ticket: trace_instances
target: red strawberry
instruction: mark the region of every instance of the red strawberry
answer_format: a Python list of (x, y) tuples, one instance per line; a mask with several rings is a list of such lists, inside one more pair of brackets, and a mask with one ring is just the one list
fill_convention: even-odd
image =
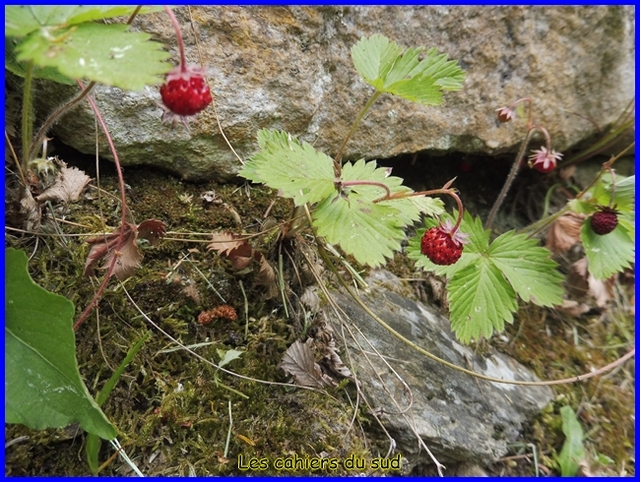
[(459, 232), (452, 233), (452, 226), (448, 219), (445, 224), (437, 227), (433, 227), (426, 231), (423, 236), (421, 242), (421, 252), (429, 258), (429, 260), (438, 265), (450, 265), (456, 263), (461, 256), (467, 235)]
[(613, 208), (601, 206), (599, 211), (593, 214), (590, 219), (591, 226), (594, 232), (599, 235), (605, 235), (613, 231), (616, 227), (618, 223), (618, 212)]
[(192, 66), (187, 67), (183, 70), (179, 65), (167, 74), (165, 84), (161, 85), (160, 92), (163, 102), (170, 111), (179, 116), (192, 116), (206, 108), (212, 101), (210, 90), (203, 76), (201, 68)]

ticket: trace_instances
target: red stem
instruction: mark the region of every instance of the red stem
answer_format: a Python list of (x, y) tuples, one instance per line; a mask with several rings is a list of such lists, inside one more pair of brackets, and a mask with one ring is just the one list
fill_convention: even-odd
[[(458, 211), (459, 211), (457, 220), (451, 234), (454, 234), (458, 229), (462, 221), (464, 213), (464, 205), (454, 189), (442, 188), (438, 189), (416, 192), (402, 192), (384, 196), (373, 201), (375, 203), (383, 201), (420, 196), (431, 196), (441, 194), (445, 194), (454, 198), (458, 206)], [(366, 181), (362, 181), (361, 184), (370, 183), (368, 184), (377, 185), (377, 183)]]
[(181, 72), (186, 72), (187, 65), (186, 64), (186, 59), (184, 49), (184, 45), (179, 24), (175, 16), (170, 7), (165, 5), (164, 7), (172, 22), (176, 35), (180, 52), (181, 62)]
[[(119, 183), (122, 207), (121, 222), (121, 227), (117, 244), (115, 249), (117, 253), (120, 249), (124, 238), (124, 226), (126, 222), (127, 207), (124, 182), (122, 170), (115, 146), (110, 135), (107, 127), (93, 99), (89, 95), (87, 98), (106, 137), (115, 162)], [(74, 325), (74, 331), (78, 328), (98, 302), (102, 293), (106, 287), (112, 273), (113, 273), (118, 256), (116, 254), (112, 259), (105, 277), (98, 290), (89, 304), (82, 313)], [(84, 90), (84, 86), (81, 81), (76, 80), (80, 88)]]

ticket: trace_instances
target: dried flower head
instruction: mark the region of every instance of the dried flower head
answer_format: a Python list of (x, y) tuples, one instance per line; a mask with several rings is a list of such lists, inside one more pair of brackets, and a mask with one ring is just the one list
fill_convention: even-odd
[(500, 122), (505, 123), (509, 122), (514, 118), (515, 114), (514, 110), (511, 109), (507, 107), (503, 107), (496, 110), (498, 113), (498, 118)]
[(543, 145), (539, 150), (535, 150), (533, 154), (529, 158), (529, 166), (543, 173), (551, 172), (556, 166), (557, 163), (564, 155), (553, 150), (549, 151)]

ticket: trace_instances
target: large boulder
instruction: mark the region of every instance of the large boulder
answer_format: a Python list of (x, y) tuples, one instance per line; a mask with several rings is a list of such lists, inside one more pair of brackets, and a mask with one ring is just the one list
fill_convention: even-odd
[[(461, 92), (447, 92), (440, 107), (422, 106), (385, 94), (374, 106), (345, 149), (345, 158), (384, 158), (421, 151), (499, 154), (516, 151), (526, 129), (523, 121), (502, 125), (497, 122), (496, 109), (525, 96), (534, 98), (534, 122), (548, 127), (556, 150), (563, 151), (592, 136), (598, 128), (611, 124), (634, 97), (634, 7), (388, 7), (181, 7), (175, 9), (185, 38), (188, 62), (205, 65), (222, 127), (237, 152), (245, 158), (257, 150), (256, 132), (262, 128), (284, 129), (330, 155), (336, 153), (355, 117), (373, 91), (355, 72), (349, 50), (363, 36), (380, 33), (405, 46), (435, 47), (459, 62), (468, 75)], [(139, 93), (101, 86), (94, 93), (124, 164), (151, 164), (173, 172), (187, 180), (212, 179), (224, 181), (234, 178), (240, 164), (221, 136), (211, 106), (199, 115), (190, 132), (182, 126), (161, 125), (158, 87), (150, 87)], [(86, 105), (68, 116), (55, 127), (55, 137), (83, 152), (94, 153), (94, 120)], [(134, 25), (168, 46), (176, 63), (179, 57), (173, 29), (165, 13), (138, 17)], [(68, 87), (45, 85), (38, 99), (45, 110), (56, 106), (70, 91)], [(105, 142), (100, 145), (103, 156), (111, 158)]]
[[(429, 359), (393, 336), (360, 307), (351, 297), (335, 292), (333, 297), (347, 316), (339, 318), (329, 309), (325, 311), (338, 333), (347, 333), (348, 355), (369, 404), (377, 411), (409, 467), (430, 463), (430, 457), (418, 444), (417, 433), (442, 464), (472, 463), (487, 466), (507, 454), (509, 444), (518, 440), (524, 424), (541, 411), (553, 398), (553, 391), (547, 386), (517, 386), (479, 380)], [(435, 309), (404, 296), (401, 280), (385, 270), (376, 270), (367, 279), (371, 292), (360, 296), (366, 305), (398, 333), (429, 352), (450, 363), (498, 379), (528, 381), (539, 381), (533, 373), (509, 356), (496, 352), (481, 356), (457, 341), (450, 328), (450, 322)], [(341, 323), (349, 325), (343, 329), (339, 328)]]

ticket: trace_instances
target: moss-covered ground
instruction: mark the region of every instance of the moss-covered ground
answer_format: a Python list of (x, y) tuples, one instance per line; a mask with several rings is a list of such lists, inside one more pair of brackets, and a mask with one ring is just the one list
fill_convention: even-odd
[[(118, 430), (120, 443), (145, 475), (318, 474), (343, 474), (345, 469), (275, 470), (273, 460), (298, 457), (343, 459), (352, 453), (365, 459), (384, 455), (383, 441), (377, 440), (374, 424), (364, 409), (352, 407), (353, 387), (313, 391), (268, 383), (289, 381), (278, 366), (287, 347), (299, 336), (300, 321), (286, 316), (280, 298), (266, 299), (264, 287), (255, 284), (256, 265), (237, 272), (226, 258), (206, 249), (212, 232), (228, 229), (238, 233), (257, 234), (251, 241), (277, 266), (277, 246), (285, 250), (292, 247), (278, 244), (263, 229), (287, 221), (293, 206), (267, 189), (239, 185), (189, 184), (152, 169), (126, 168), (128, 206), (137, 223), (154, 217), (167, 223), (167, 237), (156, 246), (143, 245), (143, 264), (123, 285), (112, 279), (97, 308), (77, 330), (77, 357), (81, 373), (90, 392), (96, 394), (133, 345), (145, 334), (150, 335), (102, 408)], [(541, 379), (559, 379), (585, 373), (615, 360), (634, 343), (634, 327), (628, 297), (632, 290), (621, 277), (616, 286), (617, 297), (606, 310), (595, 310), (579, 318), (523, 304), (515, 324), (507, 327), (506, 338), (496, 337), (490, 343), (535, 370)], [(585, 443), (595, 470), (604, 474), (634, 473), (634, 371), (632, 362), (607, 375), (576, 384), (553, 387), (558, 397), (537, 420), (533, 420), (522, 437), (522, 443), (537, 445), (539, 463), (552, 473), (559, 473), (554, 457), (563, 444), (559, 407), (571, 404), (585, 430)], [(89, 246), (82, 236), (37, 236), (6, 231), (6, 245), (24, 249), (31, 257), (29, 265), (32, 278), (46, 289), (73, 300), (78, 317), (95, 294), (101, 280), (82, 277)], [(34, 431), (19, 425), (6, 425), (5, 475), (85, 475), (89, 473), (84, 454), (84, 433), (76, 428)], [(105, 167), (101, 179), (102, 195), (90, 187), (80, 202), (57, 214), (59, 229), (68, 234), (99, 233), (104, 223), (112, 229), (119, 224), (120, 210), (116, 179)], [(495, 474), (526, 475), (535, 473), (530, 449), (514, 447), (512, 455), (488, 469)], [(238, 349), (244, 353), (226, 367), (244, 378), (224, 373), (179, 347), (154, 327), (144, 316), (206, 360), (219, 363), (221, 350)], [(225, 304), (236, 309), (237, 319), (215, 319), (208, 325), (198, 324), (198, 314)], [(404, 278), (419, 278), (410, 262), (399, 254), (387, 266)], [(132, 474), (127, 465), (115, 458), (103, 468), (101, 475)], [(99, 458), (104, 463), (114, 454), (113, 448), (103, 442)], [(494, 199), (476, 191), (479, 211)], [(267, 459), (267, 469), (244, 470), (250, 463), (261, 464)], [(217, 202), (208, 202), (200, 196), (214, 190)], [(284, 275), (294, 276), (285, 256)], [(474, 196), (471, 186), (466, 194), (462, 175), (460, 193)], [(52, 223), (45, 223), (43, 231), (56, 234)], [(125, 288), (140, 310), (130, 303)], [(412, 281), (413, 288), (425, 283)]]

